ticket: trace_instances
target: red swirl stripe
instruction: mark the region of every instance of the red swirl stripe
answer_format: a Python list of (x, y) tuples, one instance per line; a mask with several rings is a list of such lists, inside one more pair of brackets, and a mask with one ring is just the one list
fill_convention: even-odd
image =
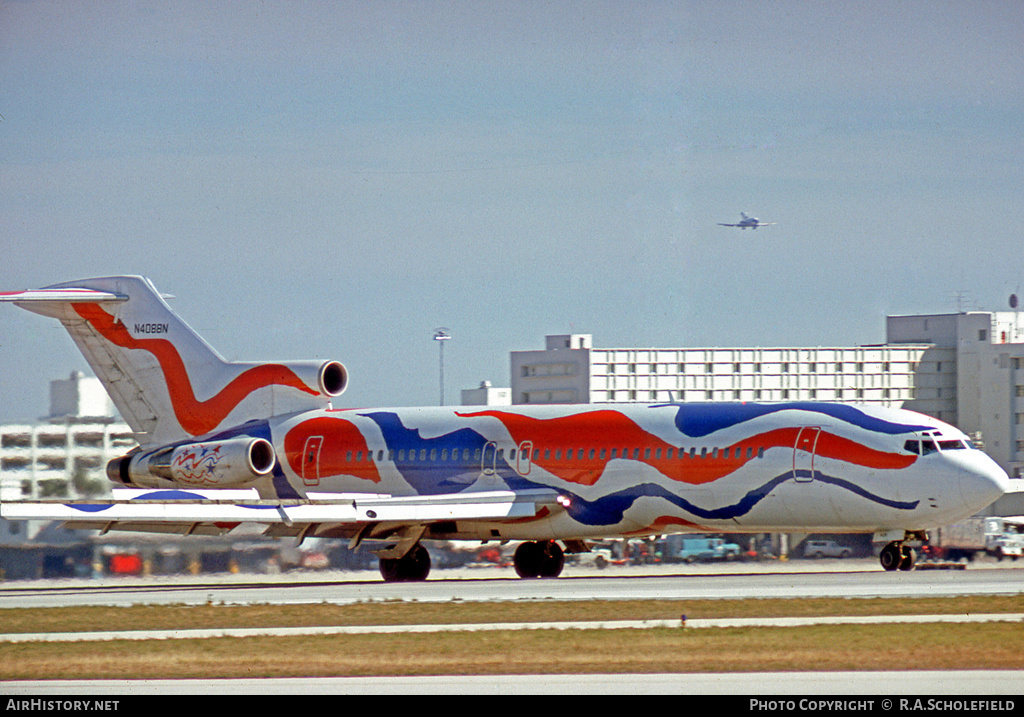
[(135, 339), (124, 326), (96, 304), (74, 303), (71, 307), (104, 338), (121, 348), (146, 351), (156, 357), (164, 376), (175, 416), (182, 429), (194, 436), (212, 431), (243, 400), (254, 391), (273, 385), (287, 386), (315, 396), (318, 392), (308, 387), (291, 369), (279, 364), (264, 364), (250, 368), (235, 377), (216, 395), (205, 401), (199, 401), (196, 397), (184, 363), (175, 346), (168, 339)]
[[(528, 441), (541, 450), (532, 462), (563, 480), (580, 485), (595, 485), (610, 461), (613, 449), (620, 450), (619, 456), (647, 464), (674, 481), (695, 485), (712, 482), (737, 470), (757, 456), (760, 448), (794, 448), (800, 427), (780, 428), (750, 437), (706, 455), (679, 455), (679, 448), (646, 431), (623, 414), (613, 410), (598, 410), (548, 419), (539, 419), (501, 411), (488, 410), (472, 413), (459, 413), (465, 417), (491, 416), (501, 421), (517, 444)], [(914, 463), (916, 456), (880, 451), (846, 438), (822, 431), (817, 442), (815, 455), (877, 469), (902, 469)], [(573, 458), (557, 458), (556, 449), (575, 451)]]
[[(371, 452), (362, 433), (351, 421), (339, 418), (317, 417), (302, 422), (290, 429), (285, 436), (284, 445), (286, 460), (294, 473), (305, 477), (308, 472), (306, 465), (310, 458), (304, 455), (308, 438), (313, 437), (323, 438), (319, 454), (311, 459), (316, 462), (317, 478), (347, 474), (378, 483), (382, 480), (375, 461), (370, 460)], [(359, 460), (352, 460), (353, 456), (357, 457), (361, 454), (367, 458)]]

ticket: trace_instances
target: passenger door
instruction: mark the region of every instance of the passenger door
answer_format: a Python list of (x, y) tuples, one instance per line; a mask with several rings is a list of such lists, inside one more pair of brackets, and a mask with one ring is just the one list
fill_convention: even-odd
[(821, 427), (802, 427), (799, 432), (794, 446), (793, 463), (793, 471), (794, 479), (798, 482), (808, 482), (814, 479), (814, 469), (816, 445), (821, 432)]

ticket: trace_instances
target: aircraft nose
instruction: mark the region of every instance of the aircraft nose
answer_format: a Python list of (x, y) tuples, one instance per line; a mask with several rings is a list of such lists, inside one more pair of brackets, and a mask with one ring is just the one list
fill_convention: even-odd
[(970, 465), (961, 473), (960, 484), (961, 496), (965, 504), (974, 511), (979, 511), (988, 506), (1009, 490), (1010, 486), (1010, 479), (1006, 472), (988, 456), (978, 450)]

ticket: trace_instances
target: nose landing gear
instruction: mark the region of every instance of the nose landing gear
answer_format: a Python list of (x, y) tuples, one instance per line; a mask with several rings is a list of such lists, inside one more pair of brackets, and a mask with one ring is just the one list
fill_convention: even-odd
[(916, 552), (911, 546), (903, 544), (902, 541), (893, 541), (885, 546), (880, 553), (880, 561), (883, 568), (887, 571), (901, 570), (906, 571), (912, 570), (916, 561)]
[(898, 570), (905, 571), (913, 570), (917, 559), (917, 552), (915, 548), (927, 543), (927, 534), (923, 531), (907, 531), (901, 535), (893, 530), (883, 534), (875, 534), (876, 542), (880, 538), (889, 541), (882, 550), (879, 556), (881, 565), (885, 571), (894, 571)]

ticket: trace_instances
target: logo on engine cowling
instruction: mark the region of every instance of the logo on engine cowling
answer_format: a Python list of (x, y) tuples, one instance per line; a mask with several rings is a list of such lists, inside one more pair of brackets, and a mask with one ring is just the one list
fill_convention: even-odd
[(171, 467), (176, 478), (184, 483), (199, 484), (206, 482), (214, 482), (214, 472), (222, 457), (219, 444), (211, 448), (206, 446), (199, 445), (177, 452), (172, 462)]

